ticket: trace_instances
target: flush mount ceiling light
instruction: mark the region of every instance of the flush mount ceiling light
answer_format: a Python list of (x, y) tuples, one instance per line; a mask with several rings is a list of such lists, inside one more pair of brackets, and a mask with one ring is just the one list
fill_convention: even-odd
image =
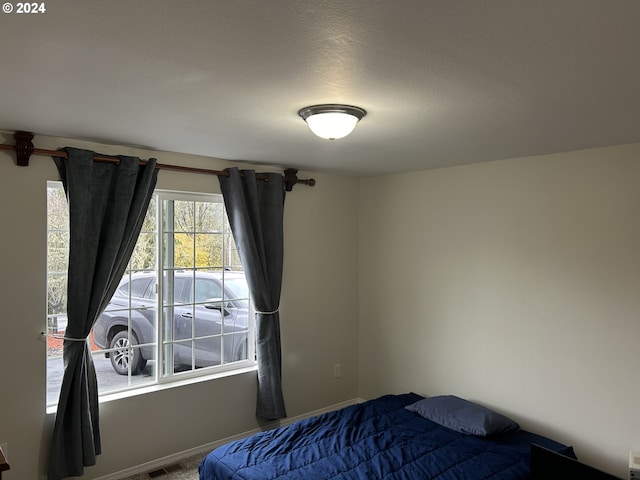
[(305, 120), (312, 132), (319, 137), (332, 140), (342, 138), (348, 135), (352, 132), (359, 120), (363, 118), (366, 114), (365, 110), (361, 108), (353, 106), (336, 104), (325, 104), (323, 105), (316, 105), (303, 108), (298, 113), (301, 118)]

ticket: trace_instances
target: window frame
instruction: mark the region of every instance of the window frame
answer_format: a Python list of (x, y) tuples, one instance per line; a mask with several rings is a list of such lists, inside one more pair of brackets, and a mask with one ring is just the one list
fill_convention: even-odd
[[(155, 221), (154, 229), (156, 282), (148, 286), (144, 293), (155, 288), (155, 355), (153, 359), (152, 376), (146, 377), (147, 381), (132, 383), (132, 373), (130, 368), (127, 376), (126, 385), (113, 388), (99, 394), (99, 402), (142, 394), (161, 389), (177, 387), (189, 383), (194, 383), (255, 370), (257, 366), (255, 355), (255, 310), (249, 293), (247, 316), (247, 358), (243, 360), (198, 368), (195, 367), (195, 317), (192, 321), (191, 330), (192, 368), (183, 372), (169, 371), (165, 363), (165, 347), (166, 343), (164, 311), (167, 306), (164, 296), (164, 277), (165, 271), (187, 270), (193, 273), (192, 289), (195, 289), (196, 277), (195, 272), (199, 270), (212, 270), (214, 266), (198, 267), (195, 259), (196, 255), (195, 240), (193, 253), (194, 259), (192, 267), (188, 269), (174, 265), (167, 267), (164, 253), (166, 245), (163, 206), (165, 201), (179, 201), (212, 203), (223, 204), (222, 231), (209, 232), (214, 235), (222, 235), (223, 239), (230, 238), (230, 245), (235, 245), (224, 209), (224, 201), (221, 194), (188, 192), (160, 189), (156, 189), (153, 194), (155, 201)], [(50, 229), (48, 209), (47, 214), (47, 304), (46, 325), (51, 317), (62, 314), (49, 314), (49, 276), (61, 273), (49, 270), (50, 233), (58, 230)], [(129, 322), (127, 328), (131, 335), (133, 331), (131, 327), (132, 297), (139, 298), (132, 294), (131, 284), (128, 289), (129, 301), (128, 308)], [(55, 188), (63, 190), (62, 183), (58, 181), (48, 181), (46, 189)], [(46, 401), (48, 411), (57, 408), (58, 396), (52, 401)], [(134, 282), (132, 275), (139, 271), (131, 268), (129, 264), (123, 278), (129, 274), (130, 282)], [(106, 344), (106, 348), (92, 351), (93, 355), (104, 355), (111, 350)], [(221, 358), (224, 354), (224, 328), (221, 334)], [(228, 265), (224, 264), (219, 266), (222, 272), (222, 282)], [(50, 379), (47, 370), (46, 381), (48, 391)], [(224, 325), (224, 308), (221, 312), (222, 325)], [(51, 333), (47, 328), (48, 336), (61, 337)], [(234, 299), (222, 299), (225, 303)], [(131, 348), (142, 348), (142, 344)], [(223, 282), (220, 289), (225, 290)], [(50, 361), (49, 352), (46, 361)], [(112, 374), (118, 374), (111, 369)], [(192, 234), (198, 233), (195, 229)], [(66, 305), (64, 314), (66, 318)]]

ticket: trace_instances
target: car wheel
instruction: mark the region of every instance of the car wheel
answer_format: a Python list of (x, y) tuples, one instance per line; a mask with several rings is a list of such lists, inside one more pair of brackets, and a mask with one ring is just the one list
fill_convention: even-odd
[(146, 359), (142, 358), (141, 350), (137, 348), (129, 348), (139, 344), (135, 334), (131, 333), (131, 337), (126, 329), (115, 334), (110, 343), (110, 348), (115, 350), (110, 352), (111, 365), (116, 372), (121, 375), (128, 375), (130, 367), (132, 376), (140, 373), (146, 365)]

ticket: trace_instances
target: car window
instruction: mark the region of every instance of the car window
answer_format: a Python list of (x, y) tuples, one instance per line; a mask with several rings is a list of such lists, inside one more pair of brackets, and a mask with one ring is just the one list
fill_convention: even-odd
[(249, 291), (248, 286), (244, 278), (231, 278), (227, 277), (225, 280), (225, 284), (227, 291), (227, 298), (231, 298), (235, 299), (235, 303), (238, 307), (242, 307), (247, 308), (249, 305)]
[(186, 285), (190, 279), (186, 277), (174, 275), (173, 280), (173, 286), (172, 284), (173, 291), (171, 291), (171, 283), (169, 278), (165, 278), (164, 289), (164, 297), (165, 305), (191, 303), (191, 298), (188, 293)]
[(195, 278), (195, 303), (202, 303), (210, 299), (222, 299), (222, 293), (221, 286), (216, 282), (212, 280), (208, 279)]
[(129, 282), (125, 282), (119, 287), (119, 291), (121, 295), (128, 296), (129, 294), (133, 297), (142, 298), (153, 298), (153, 290), (150, 286), (153, 280), (153, 277), (148, 277), (144, 278), (136, 278)]

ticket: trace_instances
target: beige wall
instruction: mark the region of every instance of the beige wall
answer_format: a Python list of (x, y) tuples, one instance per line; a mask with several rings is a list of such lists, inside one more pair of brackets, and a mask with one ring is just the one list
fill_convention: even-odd
[(548, 434), (575, 447), (580, 458), (626, 478), (627, 451), (640, 448), (639, 372), (640, 304), (640, 144), (494, 162), (361, 180), (359, 199), (359, 287), (360, 309), (359, 340), (359, 394), (366, 399), (387, 392), (415, 391), (425, 395), (454, 394), (475, 400), (513, 416), (526, 428)]
[[(384, 393), (412, 391), (429, 395), (453, 392), (508, 413), (527, 427), (574, 445), (581, 458), (624, 477), (628, 449), (640, 449), (640, 418), (635, 407), (640, 393), (635, 374), (640, 358), (634, 339), (640, 335), (640, 144), (359, 180), (304, 172), (299, 175), (318, 179), (316, 188), (298, 186), (287, 198), (285, 226), (285, 273), (282, 302), (284, 383), (289, 416), (295, 416), (360, 396), (368, 398)], [(58, 179), (50, 159), (36, 157), (29, 168), (16, 167), (12, 156), (0, 151), (0, 238), (3, 314), (0, 323), (0, 443), (8, 442), (12, 468), (6, 480), (43, 478), (53, 416), (45, 414), (45, 347), (39, 336), (45, 324), (46, 181)], [(246, 374), (101, 404), (103, 453), (83, 478), (93, 479), (255, 428), (255, 374)], [(54, 149), (68, 144), (101, 152), (156, 156), (163, 162), (220, 169), (231, 164), (214, 159), (93, 144), (37, 136), (37, 147)], [(216, 192), (218, 183), (213, 177), (162, 171), (158, 188)], [(342, 379), (333, 379), (333, 364), (342, 363)], [(11, 143), (10, 135), (0, 135), (1, 143)]]
[[(354, 398), (356, 394), (357, 294), (357, 182), (352, 179), (301, 172), (300, 178), (316, 177), (316, 187), (297, 186), (287, 197), (285, 219), (285, 268), (281, 309), (282, 325), (284, 394), (289, 416), (295, 416)], [(12, 155), (0, 151), (0, 250), (2, 257), (0, 297), (3, 305), (0, 320), (0, 443), (8, 443), (11, 470), (3, 475), (8, 480), (43, 479), (53, 416), (45, 414), (45, 345), (39, 336), (46, 323), (46, 181), (59, 179), (53, 163), (49, 158), (34, 157), (29, 168), (17, 167)], [(255, 372), (109, 402), (101, 405), (102, 454), (98, 458), (98, 466), (88, 468), (84, 477), (90, 480), (256, 428), (255, 411)], [(101, 153), (138, 155), (143, 158), (156, 157), (162, 162), (217, 169), (232, 165), (215, 159), (92, 144), (40, 136), (35, 139), (37, 148), (52, 149), (68, 145), (91, 149)], [(209, 176), (160, 171), (158, 188), (194, 191), (219, 192), (217, 178)], [(333, 379), (334, 363), (342, 363), (342, 378)], [(0, 143), (12, 143), (11, 135), (0, 135)]]

